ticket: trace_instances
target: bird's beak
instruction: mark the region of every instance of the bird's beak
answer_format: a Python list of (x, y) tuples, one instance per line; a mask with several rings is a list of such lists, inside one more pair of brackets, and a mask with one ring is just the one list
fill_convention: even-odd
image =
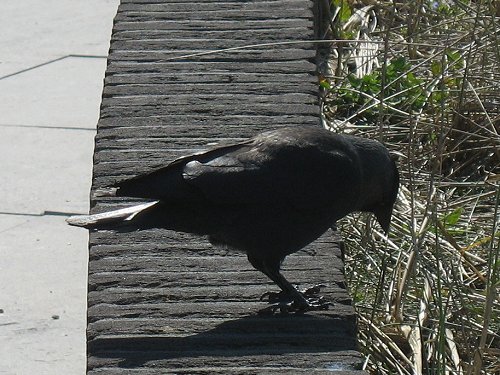
[(375, 211), (374, 213), (378, 222), (386, 234), (388, 233), (390, 225), (392, 213), (392, 205), (388, 207), (383, 207), (380, 209)]

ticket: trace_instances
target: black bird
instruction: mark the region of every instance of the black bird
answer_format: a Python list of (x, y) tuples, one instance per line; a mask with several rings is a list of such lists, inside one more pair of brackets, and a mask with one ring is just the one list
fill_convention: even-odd
[(387, 149), (377, 141), (346, 135), (336, 134), (324, 129), (311, 127), (294, 127), (264, 132), (243, 142), (180, 158), (148, 174), (122, 181), (115, 185), (117, 196), (144, 198), (155, 201), (131, 207), (95, 215), (69, 217), (68, 224), (90, 228), (99, 228), (126, 225), (139, 229), (162, 228), (208, 236), (211, 243), (226, 245), (246, 253), (250, 263), (276, 283), (290, 301), (290, 310), (301, 311), (324, 307), (323, 303), (313, 302), (286, 280), (280, 272), (280, 266), (286, 256), (299, 250), (319, 237), (339, 219), (354, 211), (372, 212), (384, 231), (388, 232), (393, 206), (398, 192), (399, 178), (397, 168)]

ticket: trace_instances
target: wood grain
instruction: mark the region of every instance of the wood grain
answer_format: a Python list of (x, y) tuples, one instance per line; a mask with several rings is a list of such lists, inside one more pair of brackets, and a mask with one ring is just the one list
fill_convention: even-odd
[[(89, 242), (88, 327), (88, 374), (325, 374), (335, 370), (338, 374), (357, 374), (361, 358), (356, 349), (356, 318), (345, 286), (342, 261), (337, 236), (330, 231), (301, 251), (288, 257), (283, 265), (284, 273), (289, 280), (304, 286), (320, 283), (325, 284), (324, 295), (335, 304), (330, 310), (294, 316), (263, 316), (256, 313), (267, 305), (259, 300), (260, 294), (277, 288), (267, 278), (252, 268), (243, 254), (226, 249), (212, 247), (204, 238), (165, 230), (140, 231), (91, 231)], [(195, 2), (184, 0), (122, 0), (114, 23), (94, 155), (93, 191), (125, 178), (149, 171), (180, 156), (222, 144), (234, 143), (261, 131), (286, 126), (320, 126), (317, 79), (315, 72), (316, 46), (305, 41), (314, 39), (314, 3), (308, 0), (204, 0)], [(91, 200), (92, 213), (115, 209), (137, 202), (130, 198), (95, 198)], [(301, 43), (269, 45), (271, 43), (296, 41)]]

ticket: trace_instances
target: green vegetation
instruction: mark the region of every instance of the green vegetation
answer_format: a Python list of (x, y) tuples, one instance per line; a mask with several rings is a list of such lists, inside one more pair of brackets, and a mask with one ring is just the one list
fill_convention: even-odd
[(368, 370), (377, 374), (491, 374), (500, 373), (500, 302), (499, 298), (500, 242), (499, 213), (500, 189), (500, 1), (427, 1), (359, 2), (331, 0), (331, 23), (326, 38), (333, 40), (328, 66), (321, 80), (325, 118), (333, 130), (379, 139), (397, 154), (402, 184), (388, 239), (369, 216), (357, 215), (344, 220), (340, 227), (347, 244), (346, 274), (359, 316), (359, 342), (366, 356)]
[[(362, 117), (365, 122), (370, 123), (377, 120), (379, 113), (379, 105), (377, 105), (377, 98), (382, 95), (385, 99), (385, 106), (396, 113), (402, 111), (407, 112), (420, 110), (426, 102), (425, 87), (423, 87), (423, 80), (416, 77), (411, 71), (411, 66), (404, 57), (398, 57), (391, 61), (385, 68), (385, 70), (377, 69), (371, 73), (358, 78), (353, 74), (348, 74), (345, 81), (336, 88), (337, 97), (333, 103), (340, 107), (350, 115), (356, 115), (360, 121)], [(384, 78), (385, 80), (385, 85), (381, 85)]]

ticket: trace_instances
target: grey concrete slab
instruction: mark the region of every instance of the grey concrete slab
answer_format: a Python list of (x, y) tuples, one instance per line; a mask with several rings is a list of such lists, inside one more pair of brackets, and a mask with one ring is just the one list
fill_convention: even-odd
[(82, 127), (91, 129), (95, 128), (98, 118), (103, 82), (103, 75), (106, 65), (106, 58), (87, 58), (70, 57), (8, 78), (0, 79), (0, 126), (7, 125), (49, 126), (66, 127)]
[(0, 308), (3, 312), (0, 316), (0, 374), (80, 374), (85, 372), (85, 328), (86, 286), (85, 279), (77, 276), (86, 274), (87, 250), (81, 245), (87, 241), (87, 233), (66, 227), (63, 217), (56, 216), (34, 217), (0, 215), (0, 255)]
[(90, 188), (92, 167), (92, 156), (94, 132), (87, 130), (48, 128), (5, 127), (0, 126), (0, 158), (1, 162), (0, 187), (0, 213), (31, 214), (39, 215), (47, 211), (53, 211), (75, 213), (83, 213), (88, 211), (88, 197)]
[[(112, 23), (119, 0), (21, 0), (13, 2), (2, 2), (0, 15), (0, 159), (0, 221), (0, 374), (81, 374), (85, 373), (87, 256), (88, 233), (68, 226), (62, 216), (42, 214), (47, 211), (84, 212), (88, 211), (88, 197), (92, 164), (93, 142), (101, 97), (102, 85)], [(103, 55), (101, 58), (67, 57), (70, 55)]]
[(3, 238), (2, 233), (6, 232), (17, 227), (18, 226), (22, 225), (27, 221), (28, 217), (25, 216), (27, 215), (10, 215), (0, 214), (0, 238), (4, 239)]
[(107, 55), (112, 22), (119, 0), (87, 0), (83, 1), (75, 0), (18, 0), (16, 1), (2, 1), (0, 16), (0, 31), (2, 36), (0, 40), (0, 77), (11, 74), (48, 61), (57, 58), (71, 54)]

